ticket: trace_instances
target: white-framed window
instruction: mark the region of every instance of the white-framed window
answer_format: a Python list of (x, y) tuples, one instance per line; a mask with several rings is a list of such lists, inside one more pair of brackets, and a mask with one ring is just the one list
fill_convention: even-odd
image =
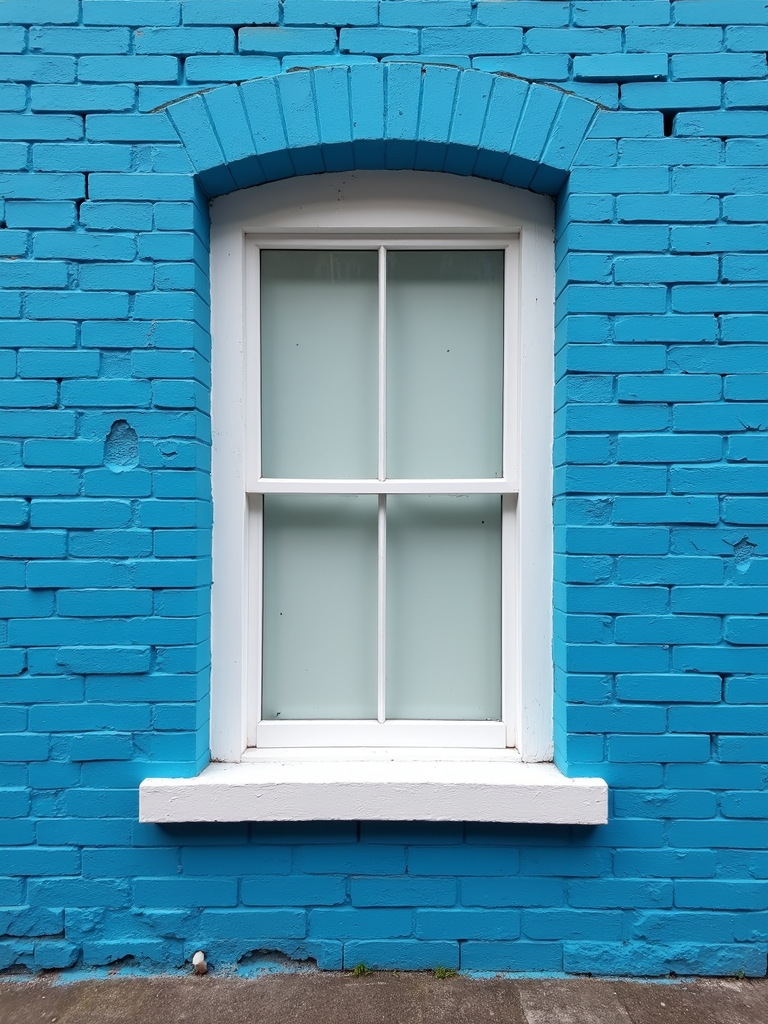
[(554, 207), (548, 198), (492, 182), (437, 173), (365, 171), (300, 177), (258, 186), (214, 200), (211, 213), (213, 501), (211, 752), (214, 762), (197, 780), (147, 780), (141, 787), (144, 820), (232, 820), (238, 818), (468, 818), (516, 821), (602, 821), (605, 813), (604, 782), (565, 779), (552, 764), (552, 460), (554, 272)]

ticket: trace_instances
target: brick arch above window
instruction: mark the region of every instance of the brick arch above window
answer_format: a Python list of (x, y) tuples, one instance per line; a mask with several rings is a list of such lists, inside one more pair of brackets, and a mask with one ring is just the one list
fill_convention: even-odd
[(198, 182), (209, 197), (294, 175), (361, 169), (407, 169), (441, 171), (487, 178), (548, 194), (556, 194), (565, 181), (579, 147), (587, 135), (599, 105), (553, 86), (537, 84), (512, 76), (444, 66), (403, 63), (303, 68), (191, 95), (164, 108), (194, 168)]

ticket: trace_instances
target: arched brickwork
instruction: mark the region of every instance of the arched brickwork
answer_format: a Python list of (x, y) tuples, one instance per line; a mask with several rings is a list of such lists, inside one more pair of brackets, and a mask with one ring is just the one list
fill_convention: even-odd
[(393, 63), (389, 64), (300, 68), (194, 95), (165, 107), (205, 192), (212, 197), (266, 181), (301, 174), (369, 168), (416, 169), (471, 174), (554, 195), (562, 185), (597, 110), (597, 104), (552, 86), (533, 84), (516, 77), (436, 65)]

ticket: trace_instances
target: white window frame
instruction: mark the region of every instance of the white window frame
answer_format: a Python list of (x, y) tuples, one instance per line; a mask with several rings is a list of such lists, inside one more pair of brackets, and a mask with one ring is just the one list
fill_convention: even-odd
[[(249, 291), (254, 288), (253, 309), (246, 299), (246, 499), (248, 507), (247, 549), (250, 566), (246, 586), (248, 591), (247, 664), (248, 703), (245, 759), (253, 748), (278, 747), (411, 747), (512, 748), (516, 746), (515, 717), (506, 709), (514, 707), (517, 675), (515, 652), (517, 641), (511, 628), (501, 629), (501, 717), (499, 721), (385, 720), (386, 592), (386, 514), (381, 497), (394, 494), (497, 495), (501, 499), (502, 625), (516, 622), (517, 570), (516, 513), (517, 496), (518, 432), (517, 376), (519, 280), (518, 237), (502, 233), (465, 237), (433, 232), (427, 235), (389, 233), (386, 238), (316, 230), (304, 235), (246, 234), (245, 275)], [(343, 249), (378, 251), (378, 479), (284, 479), (263, 477), (260, 471), (260, 319), (258, 307), (259, 256), (262, 249), (336, 250)], [(502, 432), (502, 475), (491, 479), (386, 478), (386, 252), (409, 250), (492, 250), (504, 252), (504, 340)], [(263, 496), (271, 494), (374, 494), (378, 496), (378, 720), (337, 720), (265, 721), (260, 717), (263, 607), (261, 582), (263, 549)]]
[[(194, 780), (146, 780), (141, 786), (141, 818), (150, 821), (228, 820), (391, 819), (603, 822), (606, 814), (606, 786), (601, 779), (567, 779), (550, 763), (553, 752), (552, 578), (552, 471), (554, 267), (554, 206), (549, 198), (493, 182), (438, 173), (401, 171), (309, 175), (253, 187), (215, 200), (211, 210), (213, 575), (212, 604), (211, 751), (213, 764)], [(505, 394), (503, 479), (462, 481), (458, 492), (503, 494), (503, 706), (505, 723), (375, 723), (362, 731), (358, 722), (322, 723), (325, 747), (318, 747), (318, 723), (257, 723), (261, 658), (258, 632), (261, 568), (260, 517), (258, 494), (317, 491), (317, 482), (262, 480), (254, 450), (258, 448), (258, 357), (258, 247), (369, 248), (391, 243), (398, 248), (505, 248)], [(457, 492), (456, 481), (344, 481), (350, 493)]]

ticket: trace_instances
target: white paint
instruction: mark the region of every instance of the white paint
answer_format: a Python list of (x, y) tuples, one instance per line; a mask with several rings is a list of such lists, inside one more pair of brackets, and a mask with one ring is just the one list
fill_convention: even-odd
[[(360, 748), (383, 746), (396, 747), (466, 748), (483, 747), (504, 749), (505, 745), (505, 728), (502, 722), (395, 720), (386, 721), (346, 720), (311, 720), (287, 721), (265, 720), (256, 725), (257, 747), (313, 747), (318, 746)], [(244, 751), (243, 758), (247, 757), (251, 751)]]
[[(256, 402), (243, 400), (244, 380), (251, 395), (258, 395), (258, 248), (249, 237), (263, 245), (359, 246), (364, 238), (380, 246), (382, 263), (387, 240), (414, 247), (500, 245), (507, 249), (505, 285), (508, 347), (505, 369), (506, 409), (503, 480), (462, 481), (461, 493), (505, 493), (505, 594), (504, 671), (508, 732), (502, 743), (516, 743), (524, 759), (534, 760), (552, 757), (551, 583), (551, 424), (552, 414), (553, 206), (547, 198), (487, 181), (419, 172), (361, 172), (302, 177), (244, 190), (215, 201), (212, 214), (214, 489), (215, 524), (213, 609), (212, 750), (215, 758), (236, 762), (266, 723), (248, 725), (248, 715), (259, 708), (260, 619), (258, 586), (248, 580), (261, 563), (258, 537), (249, 547), (245, 521), (246, 491), (251, 491), (252, 531), (258, 531), (259, 493), (314, 490), (311, 481), (270, 481), (260, 480)], [(456, 481), (344, 481), (339, 488), (357, 493), (438, 492), (456, 493)], [(326, 742), (345, 742), (330, 735)]]
[(566, 779), (553, 764), (524, 764), (512, 753), (500, 751), (464, 751), (460, 757), (451, 751), (414, 750), (408, 754), (383, 750), (359, 751), (273, 750), (240, 764), (212, 764), (194, 779), (147, 779), (140, 786), (140, 821), (147, 822), (351, 820), (383, 820), (472, 821), (575, 824), (601, 824), (607, 820), (607, 786), (601, 779)]
[[(147, 821), (364, 819), (598, 823), (606, 821), (607, 791), (602, 779), (567, 780), (552, 764), (522, 764), (552, 757), (552, 472), (553, 314), (554, 298), (553, 205), (548, 198), (488, 181), (433, 173), (401, 171), (314, 175), (259, 186), (220, 198), (212, 204), (212, 369), (214, 540), (213, 546), (211, 748), (217, 761), (195, 779), (148, 779), (141, 786), (141, 819)], [(477, 247), (480, 242), (507, 248), (505, 289), (506, 335), (517, 339), (505, 358), (504, 479), (462, 481), (460, 493), (503, 493), (504, 629), (504, 723), (322, 723), (322, 741), (338, 749), (279, 749), (287, 744), (317, 744), (319, 723), (259, 722), (261, 645), (259, 608), (261, 565), (261, 493), (313, 491), (312, 481), (261, 481), (257, 408), (245, 395), (259, 395), (258, 314), (258, 245), (360, 247), (362, 239), (382, 247), (395, 238), (399, 247)], [(336, 493), (402, 493), (422, 490), (422, 481), (343, 481)], [(456, 481), (424, 481), (425, 493), (456, 493)]]
[(385, 690), (386, 670), (386, 583), (387, 536), (386, 495), (380, 493), (378, 497), (377, 516), (378, 544), (377, 577), (377, 724), (384, 724), (386, 712), (386, 694)]
[(502, 492), (515, 493), (516, 489), (513, 479), (505, 478), (424, 479), (408, 478), (402, 479), (390, 478), (386, 480), (345, 478), (341, 479), (279, 478), (274, 477), (253, 480), (253, 489), (262, 494), (313, 494), (324, 493), (347, 494), (498, 494)]

